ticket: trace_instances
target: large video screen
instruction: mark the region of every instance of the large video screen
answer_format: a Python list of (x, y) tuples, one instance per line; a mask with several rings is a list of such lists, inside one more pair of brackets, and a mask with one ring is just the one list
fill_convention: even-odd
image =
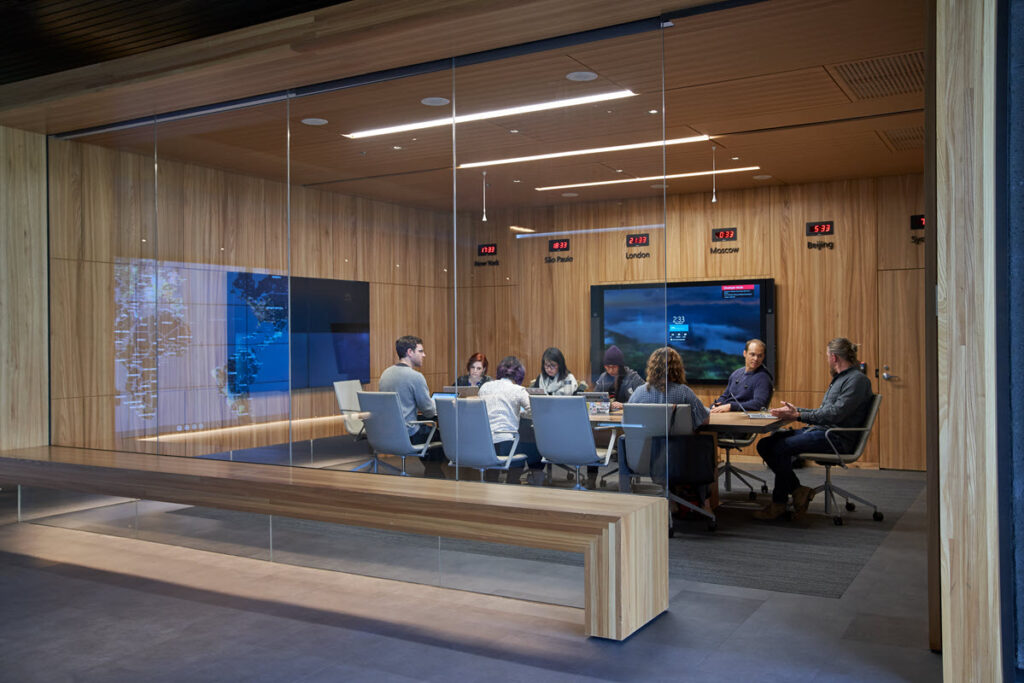
[(600, 374), (604, 350), (614, 344), (623, 351), (627, 365), (644, 376), (648, 357), (655, 349), (667, 345), (678, 351), (683, 359), (688, 384), (724, 384), (732, 371), (744, 364), (742, 353), (746, 340), (753, 338), (763, 339), (768, 346), (765, 367), (774, 374), (774, 281), (770, 279), (631, 285), (596, 286), (591, 287), (591, 359), (593, 376)]
[(291, 368), (291, 388), (328, 387), (337, 380), (356, 379), (368, 384), (370, 371), (369, 332), (369, 285), (365, 282), (295, 277), (230, 271), (227, 275), (228, 309), (228, 336), (227, 383), (231, 393), (240, 394), (289, 390), (289, 368)]

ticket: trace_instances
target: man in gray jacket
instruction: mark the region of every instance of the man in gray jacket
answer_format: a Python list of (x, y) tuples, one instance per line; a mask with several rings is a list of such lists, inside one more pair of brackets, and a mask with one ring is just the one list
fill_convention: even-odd
[[(806, 511), (813, 495), (811, 488), (801, 485), (793, 470), (793, 456), (806, 452), (832, 452), (832, 447), (826, 438), (826, 429), (833, 427), (863, 427), (869, 413), (873, 394), (870, 380), (858, 369), (857, 346), (842, 336), (829, 342), (826, 353), (833, 378), (818, 409), (803, 409), (783, 401), (783, 406), (770, 411), (777, 417), (800, 421), (810, 426), (800, 430), (777, 432), (759, 442), (757, 448), (759, 454), (775, 475), (775, 485), (771, 503), (755, 513), (755, 517), (768, 520), (775, 519), (785, 514), (787, 500), (792, 493), (795, 515), (799, 516)], [(832, 438), (841, 452), (850, 452), (860, 435), (848, 433), (836, 433)]]

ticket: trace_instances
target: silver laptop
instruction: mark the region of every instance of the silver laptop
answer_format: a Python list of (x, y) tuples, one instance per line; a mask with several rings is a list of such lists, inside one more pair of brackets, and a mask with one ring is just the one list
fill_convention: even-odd
[(610, 401), (608, 392), (583, 392), (582, 395), (585, 399), (586, 402), (599, 402)]

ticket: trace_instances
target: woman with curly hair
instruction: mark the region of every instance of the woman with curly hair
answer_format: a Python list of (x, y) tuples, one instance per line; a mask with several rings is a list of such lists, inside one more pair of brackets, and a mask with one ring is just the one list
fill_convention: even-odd
[(690, 404), (694, 428), (708, 421), (710, 413), (701, 401), (685, 383), (685, 370), (680, 354), (670, 347), (664, 347), (654, 350), (648, 359), (646, 372), (647, 382), (635, 390), (629, 398), (629, 403), (657, 403)]

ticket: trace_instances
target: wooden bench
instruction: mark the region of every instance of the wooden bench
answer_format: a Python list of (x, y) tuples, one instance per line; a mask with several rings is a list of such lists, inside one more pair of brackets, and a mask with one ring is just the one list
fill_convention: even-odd
[(665, 498), (594, 492), (583, 492), (413, 478), (51, 446), (0, 452), (0, 480), (24, 485), (310, 519), (364, 527), (584, 553), (585, 566), (585, 634), (621, 641), (668, 608), (668, 512)]

